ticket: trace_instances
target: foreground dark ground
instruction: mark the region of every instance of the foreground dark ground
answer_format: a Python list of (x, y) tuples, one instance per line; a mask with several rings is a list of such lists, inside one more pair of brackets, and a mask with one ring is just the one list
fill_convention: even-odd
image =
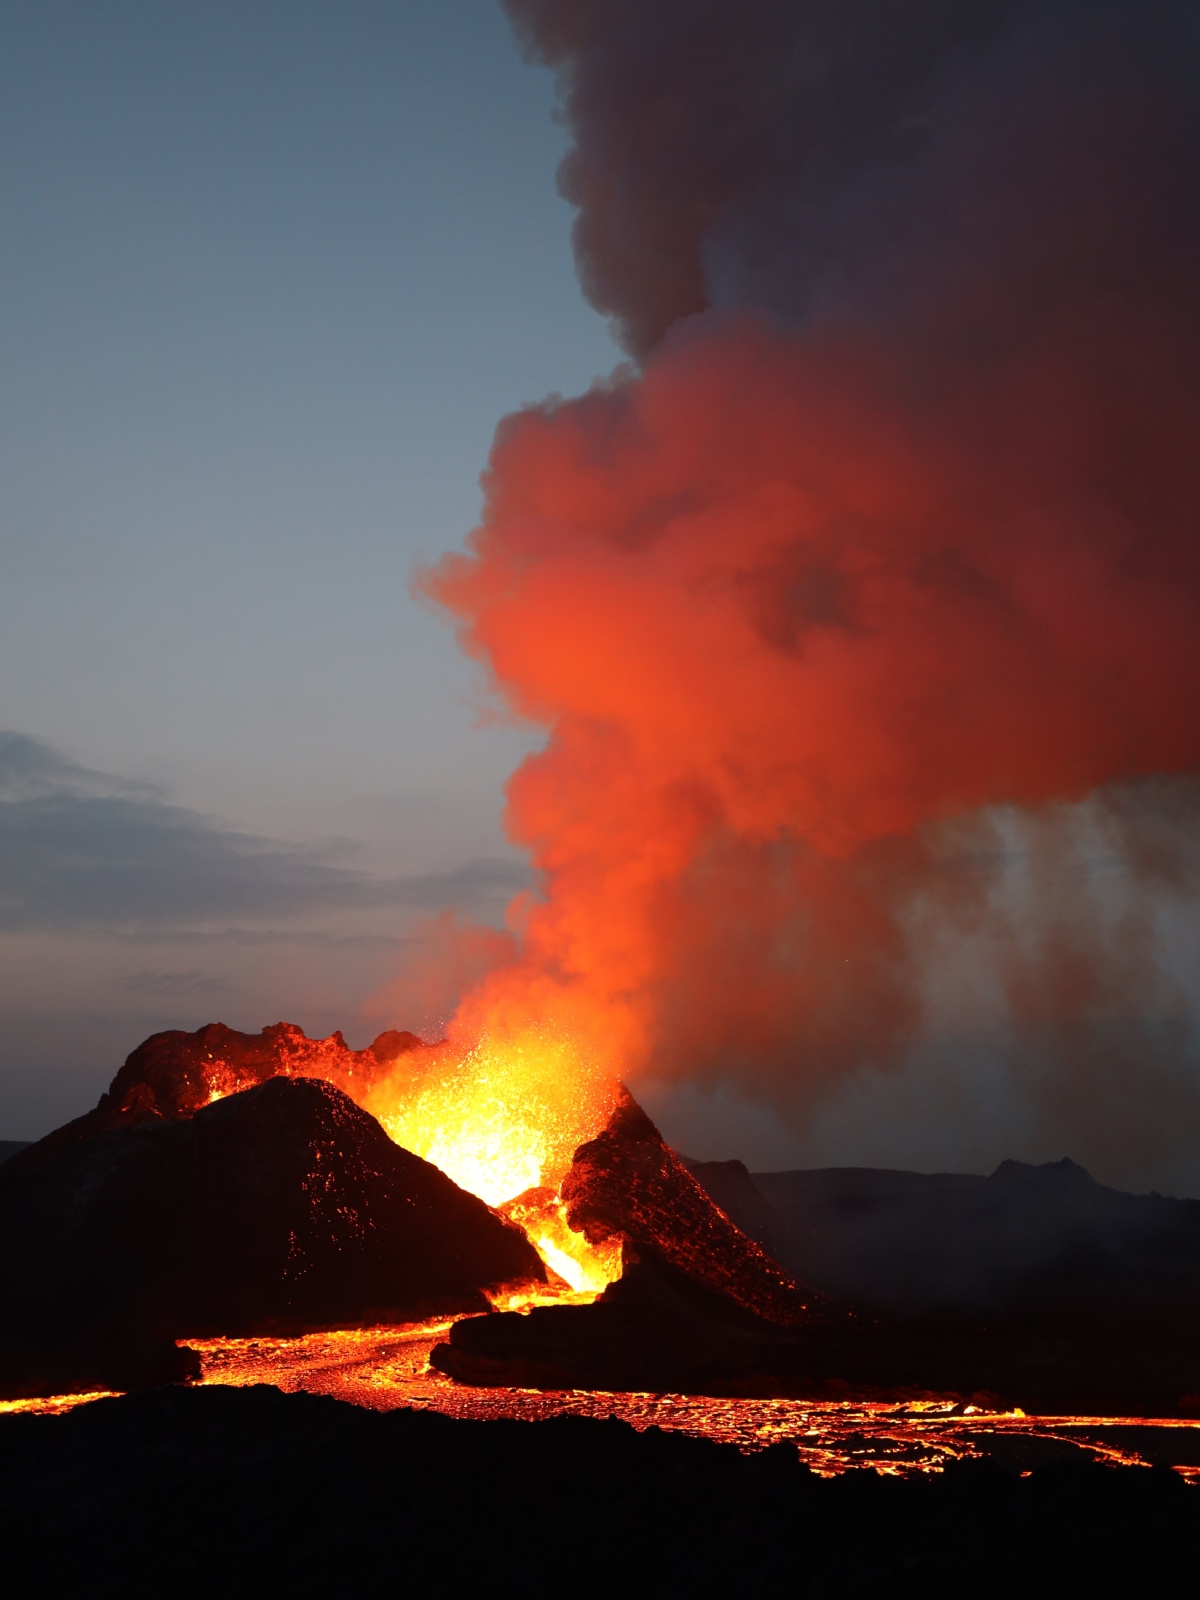
[(1200, 1494), (1167, 1469), (1111, 1469), (1061, 1462), (1017, 1478), (990, 1462), (968, 1463), (929, 1479), (896, 1482), (865, 1471), (826, 1481), (809, 1474), (788, 1445), (749, 1457), (727, 1446), (610, 1421), (466, 1422), (424, 1412), (371, 1413), (324, 1398), (257, 1389), (163, 1389), (87, 1406), (61, 1417), (18, 1415), (0, 1419), (0, 1562), (6, 1594), (15, 1596), (378, 1595), (406, 1592), (556, 1595), (573, 1590), (669, 1595), (928, 1596), (1150, 1595), (1168, 1593), (1191, 1569), (1200, 1533)]

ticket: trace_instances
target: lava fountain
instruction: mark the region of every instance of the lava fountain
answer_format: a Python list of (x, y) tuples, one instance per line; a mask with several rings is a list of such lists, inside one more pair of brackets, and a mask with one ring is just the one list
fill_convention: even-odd
[(619, 1080), (571, 1033), (530, 1026), (518, 1029), (484, 1031), (466, 1045), (453, 1039), (402, 1054), (359, 1098), (396, 1142), (437, 1166), (462, 1187), (503, 1212), (526, 1231), (556, 1280), (589, 1298), (620, 1275), (620, 1249), (616, 1244), (594, 1246), (570, 1227), (557, 1191), (578, 1146), (596, 1135), (608, 1120), (620, 1091)]

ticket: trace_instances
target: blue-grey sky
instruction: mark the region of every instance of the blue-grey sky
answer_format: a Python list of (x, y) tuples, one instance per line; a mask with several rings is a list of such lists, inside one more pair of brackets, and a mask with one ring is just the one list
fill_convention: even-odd
[(513, 728), (479, 728), (478, 684), (446, 628), (409, 598), (413, 565), (459, 541), (478, 513), (478, 480), (497, 419), (523, 402), (582, 388), (621, 356), (579, 293), (554, 173), (564, 147), (549, 76), (523, 63), (496, 0), (186, 0), (167, 6), (134, 0), (15, 0), (0, 11), (0, 350), (0, 730), (0, 795), (6, 803), (0, 890), (0, 1134), (33, 1137), (92, 1102), (126, 1052), (153, 1028), (221, 1019), (253, 1029), (284, 1015), (316, 1030), (371, 1037), (370, 999), (402, 961), (411, 920), (450, 905), (496, 917), (522, 870), (499, 829), (502, 785), (527, 737)]

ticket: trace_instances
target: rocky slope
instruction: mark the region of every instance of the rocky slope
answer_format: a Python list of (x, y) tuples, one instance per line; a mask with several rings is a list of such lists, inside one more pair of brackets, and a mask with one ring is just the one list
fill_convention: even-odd
[(0, 1168), (0, 1279), (7, 1287), (0, 1315), (0, 1384), (9, 1394), (167, 1379), (181, 1372), (173, 1340), (190, 1335), (296, 1331), (488, 1309), (483, 1289), (513, 1280), (544, 1280), (544, 1266), (523, 1233), (428, 1163), (394, 1144), (376, 1121), (325, 1080), (276, 1077), (182, 1117), (145, 1119), (34, 1147)]

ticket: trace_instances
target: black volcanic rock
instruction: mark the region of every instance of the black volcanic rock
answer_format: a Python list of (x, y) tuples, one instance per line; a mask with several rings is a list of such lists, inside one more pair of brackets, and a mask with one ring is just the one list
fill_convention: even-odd
[(456, 1322), (430, 1356), (432, 1366), (456, 1380), (478, 1386), (706, 1394), (714, 1396), (755, 1397), (822, 1393), (824, 1375), (820, 1363), (810, 1363), (793, 1330), (770, 1324), (651, 1253), (641, 1258), (631, 1245), (624, 1246), (624, 1273), (591, 1305), (536, 1308), (526, 1314), (506, 1313)]
[(780, 1259), (772, 1246), (766, 1242), (766, 1235), (777, 1232), (782, 1219), (774, 1206), (762, 1196), (745, 1164), (739, 1160), (701, 1162), (681, 1155), (679, 1159), (718, 1207), (745, 1233), (770, 1254)]
[[(1024, 1169), (1009, 1163), (992, 1179), (967, 1180), (981, 1207), (960, 1220), (963, 1240), (979, 1242), (987, 1299), (925, 1298), (916, 1268), (945, 1236), (918, 1226), (929, 1210), (889, 1213), (884, 1195), (896, 1192), (895, 1175), (879, 1174), (879, 1205), (838, 1208), (822, 1233), (809, 1213), (774, 1207), (739, 1163), (694, 1164), (690, 1175), (635, 1105), (627, 1100), (601, 1137), (581, 1147), (563, 1189), (573, 1226), (624, 1238), (626, 1273), (591, 1306), (550, 1308), (458, 1323), (431, 1357), (435, 1366), (460, 1381), (484, 1385), (686, 1391), (720, 1395), (904, 1398), (933, 1393), (1018, 1404), (1029, 1410), (1170, 1416), (1200, 1413), (1200, 1277), (1191, 1261), (1190, 1204), (1162, 1202), (1158, 1232), (1138, 1233), (1136, 1218), (1150, 1218), (1156, 1204), (1102, 1190), (1079, 1168)], [(726, 1211), (789, 1264), (800, 1259), (832, 1289), (892, 1282), (895, 1296), (836, 1300), (812, 1290), (803, 1293), (804, 1315), (763, 1315), (766, 1307), (790, 1310), (802, 1295), (767, 1256), (751, 1250)], [(853, 1252), (839, 1276), (833, 1241), (867, 1238), (878, 1253)], [(697, 1201), (697, 1176), (711, 1185), (710, 1199)], [(906, 1271), (917, 1287), (902, 1294)]]
[(570, 1225), (594, 1243), (619, 1234), (642, 1261), (660, 1261), (672, 1270), (672, 1277), (684, 1280), (767, 1322), (789, 1327), (807, 1321), (820, 1296), (805, 1289), (732, 1222), (713, 1201), (662, 1138), (656, 1127), (628, 1093), (624, 1092), (605, 1129), (597, 1138), (580, 1146), (561, 1188)]
[(0, 1380), (10, 1394), (104, 1382), (127, 1383), (128, 1351), (145, 1352), (151, 1379), (173, 1376), (169, 1359), (152, 1354), (189, 1335), (296, 1331), (488, 1309), (483, 1288), (517, 1280), (545, 1281), (542, 1263), (523, 1233), (428, 1163), (394, 1144), (375, 1120), (327, 1081), (278, 1077), (205, 1107), (186, 1120), (141, 1122), (36, 1151), (0, 1167), (0, 1277), (7, 1291), (0, 1315)]
[(1194, 1317), (1148, 1297), (1140, 1303), (1111, 1305), (1101, 1299), (1064, 1300), (1050, 1307), (886, 1317), (830, 1309), (799, 1328), (780, 1328), (736, 1311), (725, 1297), (706, 1298), (695, 1284), (656, 1261), (634, 1261), (592, 1306), (539, 1308), (523, 1316), (509, 1313), (457, 1322), (431, 1355), (432, 1365), (457, 1381), (484, 1386), (665, 1392), (769, 1398), (901, 1400), (941, 1395), (988, 1406), (1020, 1406), (1029, 1413), (1164, 1417), (1200, 1415), (1200, 1325)]

